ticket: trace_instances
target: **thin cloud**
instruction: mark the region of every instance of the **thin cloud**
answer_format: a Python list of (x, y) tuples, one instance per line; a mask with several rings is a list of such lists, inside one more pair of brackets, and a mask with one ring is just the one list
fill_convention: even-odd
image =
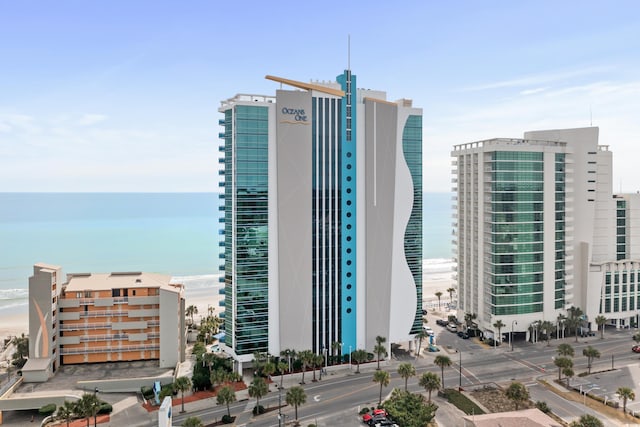
[(502, 88), (529, 86), (537, 86), (543, 84), (565, 80), (581, 76), (596, 74), (612, 70), (612, 67), (603, 67), (594, 67), (575, 70), (525, 76), (513, 79), (473, 86), (460, 89), (461, 92), (481, 91)]
[(83, 114), (77, 123), (81, 126), (90, 126), (104, 121), (108, 118), (106, 115), (98, 114)]
[(520, 95), (526, 96), (536, 94), (547, 90), (549, 88), (547, 87), (538, 87), (540, 88), (530, 89), (524, 90), (520, 92)]

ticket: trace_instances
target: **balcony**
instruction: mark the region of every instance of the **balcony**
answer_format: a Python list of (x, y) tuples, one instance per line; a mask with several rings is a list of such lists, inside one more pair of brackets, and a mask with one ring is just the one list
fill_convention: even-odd
[(84, 354), (101, 353), (118, 353), (128, 351), (146, 351), (159, 350), (160, 346), (159, 344), (149, 344), (147, 345), (134, 345), (106, 347), (75, 348), (71, 349), (66, 348), (62, 348), (60, 354), (63, 355)]

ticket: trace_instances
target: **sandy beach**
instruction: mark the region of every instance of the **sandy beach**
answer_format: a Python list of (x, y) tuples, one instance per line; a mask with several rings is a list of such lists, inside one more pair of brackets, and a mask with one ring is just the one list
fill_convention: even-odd
[[(196, 322), (202, 317), (206, 316), (210, 307), (214, 309), (213, 314), (218, 315), (225, 310), (220, 305), (220, 301), (224, 301), (224, 295), (219, 292), (222, 286), (217, 283), (213, 286), (196, 286), (190, 287), (186, 282), (185, 291), (185, 299), (186, 307), (193, 305), (197, 307), (198, 314), (193, 317)], [(24, 334), (28, 334), (28, 309), (26, 304), (19, 306), (13, 307), (3, 310), (0, 314), (0, 339)], [(449, 302), (449, 294), (447, 291), (453, 284), (452, 279), (446, 277), (450, 274), (440, 273), (435, 274), (429, 273), (424, 275), (423, 280), (423, 307), (431, 307), (438, 302), (435, 292), (442, 292), (441, 299), (442, 304)]]

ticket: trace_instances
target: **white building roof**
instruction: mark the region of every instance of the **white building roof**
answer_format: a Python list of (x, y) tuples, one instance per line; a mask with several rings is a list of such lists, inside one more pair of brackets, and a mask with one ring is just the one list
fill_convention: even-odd
[(67, 276), (66, 292), (91, 290), (95, 291), (116, 289), (121, 288), (133, 288), (137, 287), (144, 288), (159, 288), (170, 291), (177, 292), (181, 292), (183, 285), (179, 284), (170, 284), (171, 276), (157, 273), (133, 272), (114, 272), (112, 273), (74, 273)]

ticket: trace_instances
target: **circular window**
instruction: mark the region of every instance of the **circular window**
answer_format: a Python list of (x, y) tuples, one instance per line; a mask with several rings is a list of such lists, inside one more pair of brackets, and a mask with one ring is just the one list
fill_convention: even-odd
[(351, 164), (347, 164), (346, 167), (346, 168), (350, 170), (352, 167), (352, 165)]
[(352, 286), (351, 284), (347, 284), (346, 288), (347, 286), (347, 290), (348, 288), (350, 290)]
[(346, 312), (349, 313), (351, 313), (352, 309), (351, 311), (351, 308), (347, 308)]
[(351, 298), (353, 297), (349, 296), (345, 299), (349, 302), (353, 299)]
[(351, 152), (347, 152), (346, 156), (349, 158), (352, 157), (352, 153)]

